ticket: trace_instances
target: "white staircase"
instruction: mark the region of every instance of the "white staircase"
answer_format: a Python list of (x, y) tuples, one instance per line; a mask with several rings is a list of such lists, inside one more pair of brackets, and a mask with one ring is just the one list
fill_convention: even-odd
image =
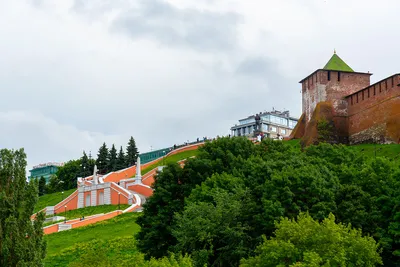
[(69, 224), (60, 223), (58, 226), (58, 232), (65, 231), (65, 230), (69, 230), (73, 227)]

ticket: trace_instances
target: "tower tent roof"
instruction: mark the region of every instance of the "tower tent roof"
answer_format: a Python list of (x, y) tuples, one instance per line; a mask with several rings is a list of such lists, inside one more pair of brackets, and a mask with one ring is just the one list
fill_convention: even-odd
[(341, 71), (350, 72), (354, 72), (354, 70), (345, 63), (335, 52), (333, 55), (324, 67), (323, 69), (326, 70)]

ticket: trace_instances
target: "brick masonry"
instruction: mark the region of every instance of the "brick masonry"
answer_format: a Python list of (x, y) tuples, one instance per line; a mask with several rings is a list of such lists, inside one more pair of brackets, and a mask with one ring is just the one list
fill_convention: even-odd
[(301, 81), (302, 85), (302, 104), (303, 112), (306, 124), (310, 121), (317, 104), (321, 102), (328, 102), (332, 104), (334, 111), (333, 121), (337, 130), (340, 140), (354, 144), (365, 142), (396, 143), (400, 143), (400, 127), (399, 123), (400, 111), (400, 75), (396, 74), (374, 84), (370, 85), (370, 73), (344, 72), (324, 70), (320, 69)]

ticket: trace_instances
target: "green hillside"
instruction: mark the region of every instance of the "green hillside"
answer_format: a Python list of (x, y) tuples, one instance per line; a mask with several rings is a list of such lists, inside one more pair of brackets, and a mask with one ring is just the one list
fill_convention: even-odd
[(121, 237), (130, 237), (139, 230), (139, 226), (135, 223), (138, 213), (126, 213), (111, 219), (84, 227), (52, 234), (44, 236), (47, 243), (47, 252), (46, 263), (53, 262), (54, 258), (60, 258), (60, 251), (71, 248), (78, 244), (85, 244), (96, 239), (97, 238), (105, 241)]
[(162, 160), (156, 163), (150, 165), (142, 170), (142, 175), (143, 175), (157, 167), (165, 165), (169, 163), (174, 163), (188, 158), (193, 157), (198, 155), (199, 151), (196, 149), (197, 150), (183, 151), (183, 152), (172, 155), (166, 157)]
[[(347, 146), (356, 152), (358, 152), (363, 155), (369, 157), (375, 157), (375, 155), (378, 157), (384, 157), (390, 159), (396, 160), (400, 160), (400, 145), (398, 144), (359, 144), (361, 145), (357, 145)], [(296, 140), (283, 141), (286, 143), (296, 148), (301, 149), (300, 140), (301, 139), (294, 139)]]
[(63, 192), (58, 192), (50, 194), (46, 194), (42, 196), (40, 196), (38, 201), (35, 207), (34, 212), (36, 212), (48, 206), (53, 206), (57, 204), (61, 201), (66, 198), (73, 193), (77, 189), (72, 189), (64, 191), (64, 194), (61, 193)]

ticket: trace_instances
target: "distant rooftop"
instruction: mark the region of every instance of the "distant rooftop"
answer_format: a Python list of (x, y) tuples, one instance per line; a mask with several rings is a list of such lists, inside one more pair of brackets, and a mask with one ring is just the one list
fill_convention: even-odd
[[(283, 117), (292, 119), (297, 121), (299, 119), (290, 116), (289, 110), (283, 111), (279, 111), (274, 109), (273, 111), (268, 111), (260, 112), (259, 114), (260, 116), (267, 115), (275, 115), (279, 117)], [(245, 120), (251, 118), (255, 118), (255, 115), (252, 115), (238, 121), (240, 121)]]
[(50, 162), (46, 163), (45, 163), (34, 166), (33, 166), (32, 170), (33, 169), (41, 168), (49, 166), (54, 166), (59, 167), (64, 166), (64, 163)]

